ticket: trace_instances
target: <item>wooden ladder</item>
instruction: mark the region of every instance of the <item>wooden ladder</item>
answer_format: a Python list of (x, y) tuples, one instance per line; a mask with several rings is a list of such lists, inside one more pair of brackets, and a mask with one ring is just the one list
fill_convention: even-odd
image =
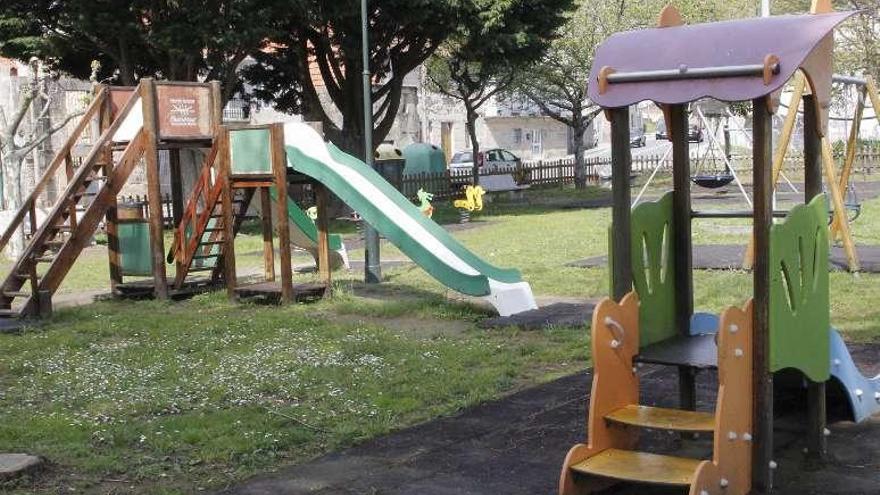
[[(750, 301), (743, 309), (731, 307), (722, 313), (718, 330), (718, 359), (719, 379), (718, 398), (714, 412), (699, 412), (639, 405), (639, 378), (633, 361), (639, 351), (639, 301), (635, 292), (631, 292), (618, 304), (608, 298), (600, 302), (594, 311), (591, 330), (594, 371), (587, 429), (587, 442), (571, 448), (564, 462), (559, 487), (559, 495), (583, 495), (618, 482), (630, 482), (687, 488), (691, 495), (744, 495), (750, 490), (752, 421), (751, 349), (752, 305)], [(636, 450), (640, 429), (713, 434), (713, 453), (711, 459), (698, 459)]]
[[(0, 240), (1, 251), (18, 231), (25, 230), (26, 246), (0, 286), (0, 317), (10, 318), (39, 315), (41, 304), (50, 302), (39, 300), (43, 297), (52, 297), (81, 251), (90, 241), (96, 230), (144, 152), (146, 139), (143, 128), (127, 144), (118, 160), (113, 159), (112, 140), (127, 115), (140, 100), (138, 91), (134, 92), (116, 119), (93, 144), (89, 153), (78, 167), (74, 168), (71, 157), (71, 151), (82, 132), (108, 101), (108, 91), (105, 87), (98, 93), (68, 140), (16, 214)], [(36, 207), (39, 196), (54, 177), (61, 165), (65, 163), (68, 181), (67, 186), (41, 223), (37, 216)], [(88, 196), (92, 200), (84, 208), (81, 219), (76, 217), (82, 199)], [(97, 193), (88, 193), (92, 184), (97, 184)], [(44, 272), (38, 266), (42, 264), (48, 265)]]
[[(175, 230), (175, 239), (167, 258), (168, 262), (176, 261), (175, 289), (180, 289), (184, 286), (188, 275), (197, 272), (211, 272), (212, 281), (217, 282), (223, 271), (223, 258), (226, 230), (224, 223), (221, 198), (224, 185), (227, 178), (220, 161), (228, 155), (225, 138), (216, 139), (206, 160), (180, 221)], [(238, 232), (244, 220), (255, 190), (251, 188), (242, 188), (233, 200), (232, 226), (233, 238)]]

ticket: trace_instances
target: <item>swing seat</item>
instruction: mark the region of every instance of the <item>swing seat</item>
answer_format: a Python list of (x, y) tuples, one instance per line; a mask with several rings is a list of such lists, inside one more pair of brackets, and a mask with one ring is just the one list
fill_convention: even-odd
[(715, 189), (723, 187), (733, 182), (734, 178), (733, 174), (717, 174), (713, 175), (697, 175), (692, 177), (691, 179), (693, 183), (701, 187), (711, 189)]

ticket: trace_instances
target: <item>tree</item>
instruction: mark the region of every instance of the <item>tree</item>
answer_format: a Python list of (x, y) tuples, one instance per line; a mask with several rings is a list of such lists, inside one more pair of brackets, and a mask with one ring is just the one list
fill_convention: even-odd
[[(22, 173), (26, 157), (39, 146), (64, 127), (73, 119), (83, 114), (83, 110), (76, 110), (68, 114), (52, 125), (41, 125), (48, 119), (53, 100), (63, 94), (63, 90), (57, 83), (58, 74), (36, 59), (32, 59), (29, 64), (30, 73), (19, 93), (17, 104), (9, 116), (0, 106), (0, 161), (7, 209), (16, 210), (20, 208), (23, 202)], [(24, 244), (24, 231), (19, 231), (9, 244), (13, 255), (20, 253)], [(27, 118), (39, 100), (40, 105), (29, 123)]]
[[(573, 146), (575, 153), (575, 183), (578, 188), (586, 187), (586, 169), (583, 138), (589, 126), (601, 111), (587, 96), (594, 53), (601, 42), (615, 32), (653, 26), (666, 0), (651, 0), (644, 2), (628, 2), (624, 0), (602, 0), (594, 1), (580, 0), (578, 8), (570, 15), (545, 56), (528, 71), (523, 72), (512, 92), (525, 95), (540, 108), (543, 114), (568, 126), (572, 131)], [(709, 2), (689, 0), (676, 3), (686, 21), (692, 23), (708, 20), (719, 20), (741, 17), (744, 12), (753, 12), (755, 7), (744, 0), (727, 1), (715, 0)]]
[(474, 0), (467, 9), (462, 9), (456, 30), (430, 59), (427, 74), (433, 90), (461, 102), (465, 107), (468, 134), (471, 142), (473, 161), (473, 180), (476, 185), (479, 180), (479, 144), (476, 131), (476, 123), (479, 109), (496, 94), (507, 89), (515, 79), (518, 72), (542, 57), (556, 31), (565, 21), (565, 12), (573, 5), (573, 0), (545, 0), (530, 2)]
[[(303, 115), (307, 120), (322, 121), (326, 135), (344, 150), (358, 156), (363, 156), (363, 117), (361, 23), (359, 1), (344, 1), (304, 0), (303, 12), (293, 12), (281, 21), (280, 28), (271, 40), (271, 49), (255, 55), (256, 63), (245, 71), (248, 79), (255, 87), (255, 94), (281, 111)], [(374, 103), (373, 118), (374, 125), (373, 144), (378, 145), (388, 135), (398, 111), (405, 77), (423, 63), (452, 31), (457, 21), (458, 0), (370, 0), (368, 16), (369, 30), (369, 69), (373, 76), (372, 98)]]
[(59, 69), (79, 78), (89, 77), (91, 61), (96, 60), (102, 65), (101, 80), (115, 75), (115, 83), (134, 86), (141, 77), (186, 81), (219, 80), (223, 86), (225, 99), (231, 97), (240, 86), (238, 67), (246, 57), (262, 48), (276, 26), (272, 21), (281, 12), (298, 11), (297, 0), (179, 0), (172, 2), (159, 2), (152, 0), (134, 0), (128, 3), (110, 0), (5, 0), (0, 8), (0, 41), (0, 54), (22, 60), (32, 57), (57, 59)]

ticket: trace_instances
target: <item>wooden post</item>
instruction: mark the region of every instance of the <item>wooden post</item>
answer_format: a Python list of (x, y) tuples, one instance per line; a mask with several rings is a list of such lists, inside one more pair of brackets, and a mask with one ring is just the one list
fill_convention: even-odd
[(217, 135), (217, 130), (223, 125), (223, 110), (224, 108), (222, 90), (221, 85), (219, 81), (210, 81), (212, 105), (212, 122), (215, 132), (215, 139)]
[[(855, 158), (858, 145), (858, 137), (860, 133), (861, 122), (864, 112), (867, 88), (864, 87), (859, 90), (858, 99), (846, 146), (843, 164), (840, 175), (839, 183), (839, 187), (844, 195), (845, 195)], [(839, 237), (841, 231), (840, 226), (841, 221), (848, 221), (847, 215), (841, 216), (838, 215), (833, 218), (830, 230), (830, 239), (833, 241)]]
[[(672, 144), (673, 178), (674, 191), (673, 198), (673, 240), (675, 256), (675, 290), (676, 324), (680, 334), (687, 337), (690, 333), (690, 322), (693, 311), (691, 196), (690, 190), (691, 178), (688, 133), (688, 114), (686, 105), (670, 105), (668, 109), (670, 123), (669, 136)], [(678, 368), (680, 408), (688, 410), (696, 410), (696, 387), (695, 372), (693, 368), (683, 366)]]
[[(805, 171), (804, 202), (808, 203), (822, 193), (821, 131), (821, 126), (814, 95), (806, 95), (804, 99), (804, 155)], [(807, 380), (807, 431), (807, 460), (811, 467), (817, 467), (821, 465), (827, 450), (827, 444), (824, 432), (826, 425), (826, 385), (823, 381), (818, 383)]]
[(849, 265), (850, 271), (855, 272), (859, 271), (860, 266), (849, 223), (846, 217), (845, 206), (842, 193), (837, 182), (837, 175), (835, 162), (830, 142), (827, 136), (824, 136), (821, 141), (821, 145), (825, 177), (831, 196), (834, 212), (834, 216), (838, 218), (838, 223), (845, 252), (847, 256)]
[(165, 260), (161, 189), (159, 173), (158, 144), (160, 132), (156, 90), (154, 81), (148, 77), (141, 80), (141, 102), (143, 106), (143, 122), (146, 139), (144, 153), (147, 183), (147, 197), (149, 208), (150, 239), (155, 298), (166, 299), (169, 297), (165, 264)]
[(179, 226), (184, 210), (184, 205), (183, 182), (180, 161), (180, 148), (173, 148), (169, 150), (169, 164), (171, 188), (172, 215), (173, 221), (173, 225), (175, 228)]
[(752, 486), (754, 493), (768, 494), (772, 488), (772, 472), (770, 466), (773, 454), (773, 385), (770, 370), (769, 336), (770, 304), (770, 232), (772, 220), (772, 124), (768, 96), (753, 100), (753, 231), (756, 253), (753, 271), (754, 305), (752, 350), (753, 354), (753, 388), (754, 394), (753, 427)]
[[(773, 160), (773, 170), (771, 179), (774, 191), (784, 167), (784, 164), (790, 142), (797, 119), (798, 110), (806, 89), (806, 81), (804, 75), (798, 71), (795, 75), (793, 90), (789, 103), (789, 109), (782, 127)], [(743, 269), (751, 269), (754, 261), (754, 239), (750, 238), (743, 264)]]
[(273, 124), (270, 129), (271, 143), (271, 157), (275, 186), (278, 192), (277, 196), (276, 229), (278, 233), (281, 276), (281, 294), (283, 302), (292, 302), (294, 298), (292, 282), (292, 267), (289, 224), (287, 205), (288, 194), (287, 189), (287, 166), (284, 145), (283, 126), (279, 124)]
[[(107, 243), (111, 294), (116, 294), (118, 285), (124, 282), (121, 267), (121, 259), (119, 249), (117, 198), (114, 194), (109, 200), (105, 218), (105, 229), (107, 237)], [(95, 91), (104, 91), (106, 95), (99, 112), (98, 125), (100, 136), (111, 125), (112, 111), (110, 92), (109, 86), (97, 86)], [(105, 177), (109, 177), (113, 168), (113, 160), (112, 143), (107, 143), (99, 161), (103, 162), (103, 173)]]
[(264, 276), (266, 281), (275, 281), (275, 269), (273, 239), (272, 216), (272, 204), (269, 189), (268, 187), (260, 187), (260, 193), (261, 209), (262, 213), (261, 218), (263, 241), (264, 271)]
[(629, 107), (621, 107), (607, 110), (611, 124), (611, 146), (612, 188), (613, 204), (612, 209), (611, 260), (612, 296), (615, 300), (620, 301), (632, 288), (631, 247), (631, 214), (630, 210), (631, 198), (630, 184), (631, 160), (629, 117)]
[(319, 277), (321, 281), (325, 286), (325, 295), (329, 295), (331, 290), (330, 248), (329, 243), (329, 218), (327, 213), (329, 206), (328, 195), (326, 187), (320, 183), (315, 183), (313, 187), (315, 188), (317, 213), (317, 219), (316, 224), (318, 237), (317, 241), (318, 253), (317, 260)]
[(215, 140), (220, 140), (217, 155), (219, 173), (216, 179), (221, 181), (221, 199), (222, 205), (221, 210), (223, 230), (223, 256), (227, 295), (230, 300), (236, 300), (236, 292), (237, 280), (234, 242), (235, 242), (232, 195), (232, 185), (228, 129), (221, 126), (215, 134)]

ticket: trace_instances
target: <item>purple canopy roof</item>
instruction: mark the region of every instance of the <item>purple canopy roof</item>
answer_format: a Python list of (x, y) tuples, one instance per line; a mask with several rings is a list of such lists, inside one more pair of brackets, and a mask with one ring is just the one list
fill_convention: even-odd
[[(749, 100), (767, 95), (783, 86), (820, 43), (837, 25), (856, 12), (838, 12), (825, 14), (791, 15), (649, 29), (619, 33), (608, 38), (597, 50), (591, 73), (588, 94), (592, 101), (606, 108), (622, 107), (646, 100), (669, 104), (685, 103), (708, 97), (726, 101), (738, 101)], [(601, 95), (598, 82), (600, 70), (606, 66), (618, 73), (663, 70), (678, 70), (683, 64), (691, 69), (726, 66), (740, 66), (762, 64), (769, 53), (779, 57), (779, 72), (770, 78), (769, 84), (765, 85), (761, 76), (720, 77), (663, 81), (619, 82), (609, 85)], [(827, 64), (827, 74), (807, 74), (811, 77), (831, 77), (829, 52)]]

